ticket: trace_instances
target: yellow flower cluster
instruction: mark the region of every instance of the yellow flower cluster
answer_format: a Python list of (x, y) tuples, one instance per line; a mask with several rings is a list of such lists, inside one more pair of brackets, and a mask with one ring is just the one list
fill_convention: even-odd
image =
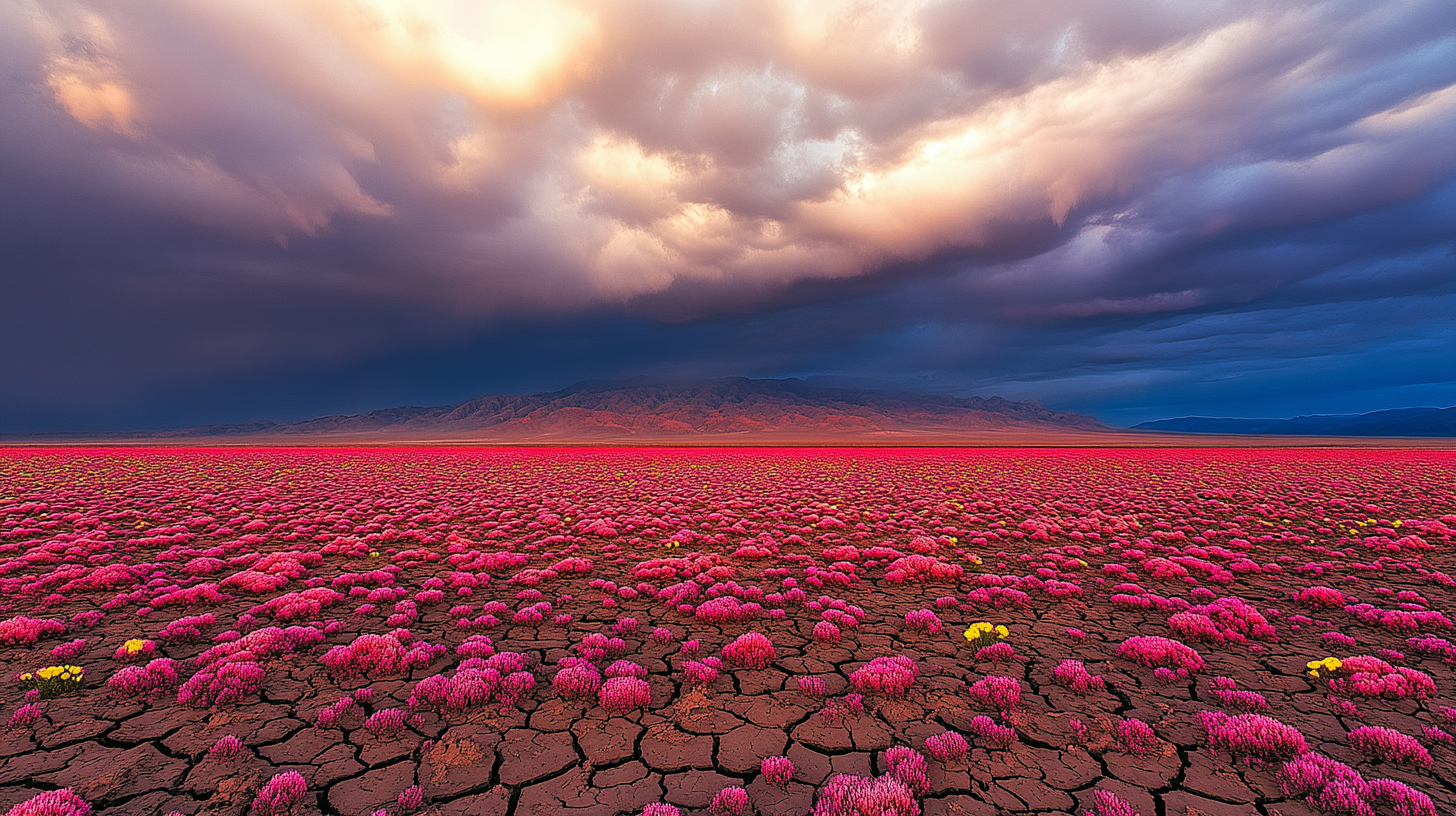
[(1343, 664), (1340, 659), (1333, 657), (1328, 657), (1320, 660), (1310, 661), (1307, 664), (1308, 673), (1311, 678), (1318, 679), (1321, 675), (1321, 670), (1327, 674), (1333, 673), (1339, 670)]
[(682, 546), (682, 542), (674, 540), (670, 540), (664, 544), (664, 548), (669, 550), (678, 548)]
[(123, 643), (122, 648), (127, 654), (136, 654), (142, 651), (146, 648), (148, 641), (140, 638), (134, 638), (128, 640)]
[(82, 667), (71, 665), (60, 665), (43, 668), (33, 673), (26, 672), (20, 675), (20, 680), (39, 690), (43, 698), (51, 698), (67, 692), (78, 690), (83, 686), (85, 673)]
[(965, 640), (976, 646), (981, 647), (1005, 639), (1009, 636), (1009, 631), (1005, 625), (994, 625), (988, 622), (978, 622), (972, 624), (964, 633)]

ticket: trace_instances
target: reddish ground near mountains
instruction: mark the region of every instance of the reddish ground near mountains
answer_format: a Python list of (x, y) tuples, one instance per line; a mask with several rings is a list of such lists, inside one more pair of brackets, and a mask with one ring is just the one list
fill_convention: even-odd
[(1456, 456), (1444, 452), (1327, 450), (333, 449), (171, 449), (0, 450), (0, 656), (10, 691), (0, 712), (0, 811), (19, 816), (122, 814), (735, 814), (846, 816), (1035, 813), (1249, 816), (1328, 814), (1423, 816), (1456, 812), (1456, 636), (1446, 610), (1456, 609)]

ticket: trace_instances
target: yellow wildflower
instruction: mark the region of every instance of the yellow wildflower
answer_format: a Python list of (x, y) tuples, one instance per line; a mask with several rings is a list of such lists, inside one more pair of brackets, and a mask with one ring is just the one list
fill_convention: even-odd
[(1310, 661), (1307, 664), (1308, 673), (1311, 678), (1319, 679), (1321, 670), (1328, 673), (1335, 672), (1341, 668), (1343, 664), (1340, 659), (1332, 657), (1328, 657), (1320, 660)]
[(965, 640), (978, 647), (987, 645), (992, 642), (1006, 639), (1009, 635), (1009, 631), (1005, 625), (995, 625), (988, 622), (978, 622), (972, 624), (964, 633)]
[(124, 642), (122, 647), (124, 651), (130, 654), (135, 654), (145, 649), (147, 644), (146, 639), (134, 638)]

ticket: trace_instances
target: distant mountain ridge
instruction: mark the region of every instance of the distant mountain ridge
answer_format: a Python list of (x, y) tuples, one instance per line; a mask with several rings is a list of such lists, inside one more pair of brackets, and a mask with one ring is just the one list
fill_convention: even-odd
[(1245, 435), (1324, 436), (1423, 437), (1456, 437), (1456, 407), (1394, 409), (1355, 415), (1321, 415), (1299, 416), (1287, 419), (1255, 419), (1187, 417), (1150, 421), (1137, 424), (1134, 429), (1167, 432), (1203, 434)]
[(257, 422), (128, 435), (134, 438), (194, 438), (219, 439), (336, 437), (364, 437), (499, 441), (613, 441), (719, 439), (765, 437), (857, 441), (915, 441), (916, 437), (953, 438), (979, 432), (1111, 432), (1110, 428), (1086, 415), (1051, 411), (1032, 401), (1015, 402), (996, 397), (983, 399), (822, 386), (795, 379), (752, 379), (676, 380), (641, 378), (623, 381), (584, 381), (559, 391), (525, 395), (490, 395), (449, 406), (388, 408), (355, 415), (337, 415), (290, 423)]

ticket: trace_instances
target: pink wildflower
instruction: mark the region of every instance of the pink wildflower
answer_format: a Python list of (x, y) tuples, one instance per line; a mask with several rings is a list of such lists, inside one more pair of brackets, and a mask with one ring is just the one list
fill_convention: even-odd
[(295, 771), (288, 771), (273, 776), (259, 791), (253, 802), (253, 811), (260, 816), (280, 816), (291, 812), (307, 793), (307, 783), (303, 776)]
[(1093, 806), (1092, 810), (1088, 812), (1087, 816), (1141, 816), (1135, 808), (1124, 799), (1109, 791), (1099, 789), (1092, 792)]
[(975, 681), (970, 687), (969, 692), (972, 703), (981, 708), (994, 709), (1005, 712), (1015, 708), (1021, 702), (1021, 690), (1019, 682), (1015, 678), (1002, 676), (991, 676)]
[(624, 714), (647, 706), (651, 700), (651, 689), (647, 681), (633, 677), (614, 677), (607, 680), (599, 692), (599, 702), (609, 713)]
[(741, 787), (729, 787), (721, 790), (714, 796), (709, 807), (709, 813), (713, 816), (747, 816), (750, 812), (750, 803), (747, 791)]
[(969, 752), (969, 744), (962, 734), (953, 731), (949, 731), (926, 738), (925, 742), (926, 750), (932, 757), (941, 762), (957, 762), (963, 760)]
[(776, 756), (763, 759), (760, 764), (760, 772), (772, 784), (779, 787), (785, 787), (791, 779), (795, 770), (793, 762), (785, 756)]
[(831, 778), (821, 791), (812, 816), (919, 816), (921, 810), (912, 792), (903, 782), (889, 775), (873, 778), (840, 774)]
[(69, 787), (56, 790), (43, 792), (9, 809), (4, 816), (88, 816), (91, 812), (91, 805), (79, 797)]
[(775, 652), (772, 642), (762, 634), (755, 632), (742, 634), (723, 649), (723, 656), (729, 663), (746, 668), (761, 669), (768, 667), (775, 657)]
[(241, 751), (243, 746), (241, 741), (238, 737), (231, 735), (225, 735), (217, 740), (209, 749), (208, 754), (215, 757), (229, 757), (234, 755)]
[(1197, 719), (1205, 729), (1211, 745), (1215, 749), (1227, 750), (1237, 756), (1251, 757), (1267, 761), (1288, 760), (1308, 750), (1306, 741), (1297, 729), (1264, 715), (1254, 714), (1228, 715), (1218, 712), (1205, 711), (1198, 714)]
[(943, 623), (936, 613), (928, 609), (917, 609), (905, 614), (905, 622), (907, 629), (934, 634), (938, 634), (944, 631)]
[(1105, 680), (1100, 676), (1094, 676), (1089, 673), (1084, 663), (1080, 661), (1069, 659), (1061, 662), (1053, 669), (1052, 676), (1053, 681), (1058, 685), (1080, 694), (1084, 694), (1093, 691), (1102, 691), (1105, 687)]
[(422, 786), (414, 785), (406, 788), (398, 794), (396, 802), (402, 813), (412, 813), (421, 809), (424, 805), (424, 792)]
[(1374, 726), (1362, 726), (1352, 731), (1347, 735), (1352, 746), (1373, 761), (1415, 765), (1424, 768), (1432, 768), (1434, 763), (1430, 754), (1415, 738), (1389, 728)]
[(928, 766), (924, 756), (910, 747), (898, 746), (886, 750), (884, 757), (888, 774), (902, 782), (917, 795), (923, 795), (929, 791)]
[(855, 689), (862, 694), (891, 698), (903, 697), (919, 675), (918, 669), (913, 659), (903, 654), (890, 657), (878, 657), (851, 673), (850, 680)]
[(1126, 753), (1139, 757), (1146, 756), (1156, 751), (1160, 743), (1153, 729), (1143, 721), (1135, 719), (1126, 719), (1118, 722), (1115, 729), (1116, 737), (1120, 746)]
[(558, 696), (569, 699), (589, 699), (596, 696), (602, 684), (601, 673), (589, 662), (580, 658), (564, 658), (560, 664), (560, 668), (552, 680), (552, 689)]
[(8, 721), (8, 728), (28, 728), (38, 721), (41, 715), (41, 709), (37, 703), (30, 702), (20, 706), (13, 712)]
[(1134, 636), (1124, 641), (1119, 647), (1118, 655), (1147, 667), (1158, 667), (1172, 669), (1180, 678), (1203, 669), (1205, 664), (1196, 651), (1184, 644), (1175, 640), (1154, 636)]
[(815, 676), (802, 676), (795, 679), (798, 691), (812, 698), (821, 699), (828, 694), (826, 683), (823, 678)]
[(991, 747), (1001, 749), (1009, 748), (1017, 740), (1017, 733), (1013, 728), (997, 724), (989, 716), (978, 715), (969, 722), (967, 729), (972, 735), (981, 740)]

